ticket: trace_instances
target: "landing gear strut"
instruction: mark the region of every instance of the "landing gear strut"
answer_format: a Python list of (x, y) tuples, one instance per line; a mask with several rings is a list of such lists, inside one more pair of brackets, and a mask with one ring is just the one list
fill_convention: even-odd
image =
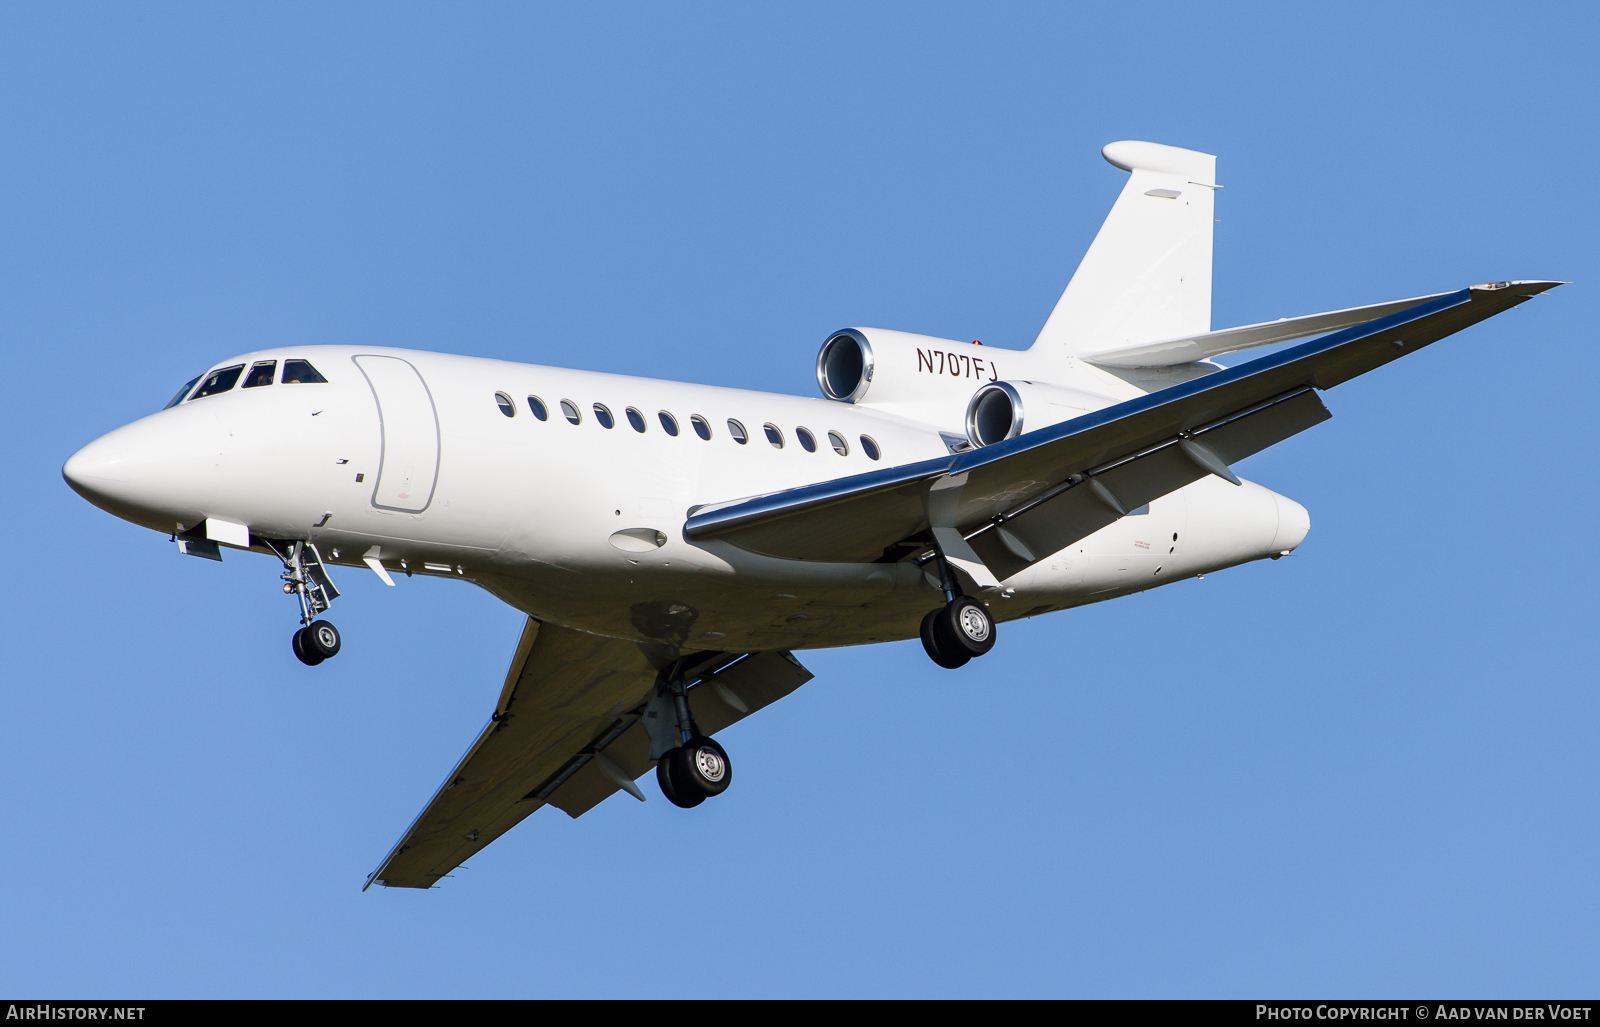
[(296, 657), (307, 666), (315, 666), (337, 654), (341, 646), (340, 633), (329, 621), (317, 619), (340, 594), (327, 575), (315, 545), (301, 541), (268, 541), (285, 565), (283, 591), (297, 597), (301, 608), (301, 627), (292, 636), (292, 648)]
[(935, 546), (934, 558), (946, 598), (946, 605), (925, 615), (920, 625), (920, 637), (930, 658), (937, 664), (948, 669), (958, 669), (975, 657), (987, 653), (995, 643), (995, 625), (986, 607), (981, 603), (961, 593), (953, 574), (942, 552)]
[(680, 808), (694, 808), (707, 798), (723, 793), (731, 782), (731, 763), (724, 749), (715, 740), (702, 734), (694, 721), (687, 699), (687, 687), (676, 664), (664, 672), (646, 708), (645, 725), (651, 740), (651, 758), (657, 759), (657, 779), (663, 795)]

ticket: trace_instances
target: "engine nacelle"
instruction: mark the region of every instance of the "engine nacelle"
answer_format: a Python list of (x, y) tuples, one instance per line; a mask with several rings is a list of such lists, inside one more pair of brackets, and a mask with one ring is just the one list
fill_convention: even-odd
[(1001, 379), (1006, 368), (1016, 365), (1014, 372), (1023, 371), (1029, 357), (1025, 353), (952, 340), (882, 329), (854, 328), (834, 332), (823, 345), (817, 360), (817, 379), (825, 396), (834, 400), (859, 404), (943, 427), (957, 428), (975, 389)]
[(1108, 397), (1082, 391), (1026, 381), (999, 381), (985, 386), (972, 396), (966, 410), (965, 427), (969, 438), (975, 446), (986, 446), (1015, 437), (1023, 433), (1074, 418), (1116, 402)]

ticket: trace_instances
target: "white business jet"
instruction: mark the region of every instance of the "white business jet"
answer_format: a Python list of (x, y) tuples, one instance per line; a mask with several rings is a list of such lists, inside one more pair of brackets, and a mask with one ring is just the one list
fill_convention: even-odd
[[(368, 568), (387, 584), (415, 574), (455, 577), (487, 589), (528, 616), (490, 722), (367, 883), (425, 888), (545, 804), (577, 817), (619, 790), (644, 800), (636, 780), (653, 769), (666, 799), (691, 808), (729, 787), (732, 766), (715, 733), (790, 693), (811, 678), (791, 651), (919, 637), (936, 664), (957, 669), (995, 645), (998, 623), (1097, 602), (1294, 550), (1310, 527), (1301, 505), (1236, 475), (1231, 465), (1330, 417), (1317, 394), (1559, 285), (1521, 280), (1218, 331), (1210, 330), (1215, 157), (1169, 146), (1124, 140), (1102, 152), (1131, 177), (1035, 342), (1025, 352), (874, 328), (843, 329), (826, 338), (816, 361), (821, 400), (434, 353), (367, 347), (293, 346), (230, 357), (183, 386), (164, 409), (95, 440), (66, 461), (64, 477), (79, 494), (112, 514), (174, 537), (182, 553), (215, 560), (228, 548), (275, 556), (302, 618), (292, 649), (312, 667), (340, 652), (340, 634), (322, 615), (338, 595), (328, 567)], [(1317, 337), (1228, 369), (1210, 359), (1233, 351)]]

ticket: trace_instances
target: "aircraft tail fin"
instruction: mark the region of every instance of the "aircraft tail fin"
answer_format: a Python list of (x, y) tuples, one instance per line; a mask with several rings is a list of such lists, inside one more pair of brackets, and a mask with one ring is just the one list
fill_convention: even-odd
[(1119, 141), (1106, 145), (1101, 153), (1110, 164), (1130, 172), (1130, 177), (1031, 349), (1064, 357), (1207, 333), (1210, 329), (1213, 221), (1216, 157), (1195, 151), (1143, 141)]

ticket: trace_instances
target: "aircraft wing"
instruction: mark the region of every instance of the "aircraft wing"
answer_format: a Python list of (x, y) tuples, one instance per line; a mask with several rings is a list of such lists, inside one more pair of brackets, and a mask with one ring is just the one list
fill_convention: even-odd
[(694, 508), (683, 529), (690, 541), (721, 540), (744, 549), (785, 558), (822, 561), (868, 561), (893, 555), (893, 548), (930, 530), (981, 584), (986, 573), (969, 565), (980, 561), (1002, 579), (1117, 519), (1120, 515), (1220, 468), (1280, 441), (1330, 416), (1313, 391), (1327, 389), (1508, 309), (1561, 282), (1499, 282), (1448, 293), (1283, 351), (976, 450), (748, 499)]
[[(676, 654), (633, 642), (588, 634), (528, 618), (492, 717), (427, 805), (367, 882), (393, 887), (428, 888), (540, 807), (551, 804), (575, 818), (621, 789), (644, 798), (633, 781), (653, 768), (641, 715), (662, 667)], [(697, 725), (710, 735), (786, 695), (812, 677), (788, 652), (755, 653), (702, 653), (685, 675), (690, 684), (689, 700)]]

